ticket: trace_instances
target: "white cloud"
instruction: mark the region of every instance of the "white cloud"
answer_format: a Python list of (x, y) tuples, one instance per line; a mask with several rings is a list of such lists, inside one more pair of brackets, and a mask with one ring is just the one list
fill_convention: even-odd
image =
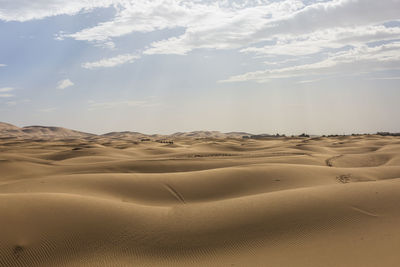
[(241, 50), (241, 52), (250, 53), (254, 53), (258, 55), (283, 55), (298, 56), (318, 53), (326, 49), (333, 49), (340, 48), (351, 45), (354, 46), (366, 43), (367, 42), (391, 40), (400, 39), (400, 27), (386, 27), (382, 25), (366, 25), (368, 26), (348, 27), (337, 27), (315, 31), (311, 33), (299, 35), (292, 35), (288, 34), (282, 35), (276, 35), (274, 38), (274, 44), (268, 45), (261, 47), (249, 47)]
[(396, 11), (400, 8), (400, 1), (392, 0), (377, 1), (369, 0), (360, 1), (348, 0), (336, 0), (325, 2), (318, 2), (306, 6), (302, 1), (290, 0), (275, 2), (261, 2), (256, 6), (247, 1), (242, 1), (242, 5), (229, 4), (225, 1), (218, 1), (214, 3), (194, 1), (159, 1), (138, 1), (125, 3), (114, 19), (66, 36), (79, 40), (94, 41), (106, 41), (112, 38), (136, 32), (150, 32), (155, 30), (182, 27), (186, 29), (184, 34), (155, 42), (146, 50), (144, 54), (185, 54), (194, 49), (204, 48), (211, 49), (229, 49), (243, 47), (262, 41), (270, 39), (279, 34), (305, 34), (317, 30), (334, 27), (351, 27), (380, 22), (400, 18)]
[(73, 34), (64, 34), (65, 37), (70, 37), (77, 40), (96, 41), (104, 41), (110, 38), (122, 36), (134, 32), (150, 32), (156, 30), (178, 27), (183, 27), (191, 22), (196, 20), (201, 15), (200, 12), (205, 16), (209, 15), (211, 7), (215, 11), (214, 5), (205, 5), (195, 1), (154, 0), (140, 0), (136, 1), (119, 1), (120, 7), (117, 14), (113, 20), (101, 23), (94, 27), (88, 28)]
[(15, 89), (11, 87), (3, 87), (5, 88), (0, 88), (0, 91), (1, 93), (13, 91)]
[(209, 1), (187, 0), (74, 0), (67, 1), (59, 0), (39, 0), (35, 1), (19, 0), (1, 0), (0, 19), (8, 21), (12, 20), (25, 21), (64, 14), (73, 15), (82, 11), (90, 12), (95, 8), (113, 6), (116, 11), (115, 17), (108, 21), (102, 22), (95, 26), (83, 29), (75, 33), (60, 33), (60, 39), (67, 37), (98, 43), (103, 41), (105, 46), (114, 47), (113, 38), (129, 34), (133, 32), (151, 32), (157, 30), (176, 28), (185, 28), (185, 34), (168, 39), (154, 42), (145, 53), (150, 54), (162, 53), (183, 54), (194, 49), (202, 48), (225, 49), (244, 47), (273, 37), (278, 34), (304, 34), (323, 29), (335, 27), (352, 27), (380, 23), (384, 21), (399, 19), (400, 1), (396, 0), (341, 0), (319, 1), (284, 0), (278, 1), (229, 1), (225, 0)]
[[(72, 38), (76, 40), (92, 42), (96, 46), (107, 47), (113, 49), (119, 45), (116, 38), (136, 32), (145, 33), (168, 29), (179, 29), (181, 33), (165, 39), (157, 40), (144, 47), (143, 53), (148, 55), (161, 54), (170, 54), (185, 55), (196, 49), (215, 49), (220, 50), (235, 49), (254, 57), (269, 57), (269, 65), (277, 64), (282, 65), (285, 59), (287, 67), (248, 73), (229, 78), (228, 81), (243, 80), (253, 80), (262, 81), (269, 77), (288, 77), (291, 73), (295, 75), (323, 69), (331, 69), (339, 65), (368, 61), (367, 66), (376, 69), (380, 63), (387, 69), (398, 55), (396, 50), (374, 52), (370, 48), (372, 42), (394, 42), (400, 38), (400, 27), (388, 27), (386, 22), (400, 21), (400, 0), (326, 0), (322, 1), (288, 0), (273, 1), (265, 0), (218, 0), (214, 1), (184, 0), (41, 0), (34, 1), (22, 0), (1, 0), (0, 19), (7, 21), (13, 20), (24, 21), (65, 14), (72, 15), (82, 12), (89, 12), (96, 8), (112, 7), (116, 10), (114, 17), (108, 20), (72, 33), (60, 32), (57, 39)], [(131, 62), (140, 57), (130, 53), (82, 64), (83, 68), (91, 69), (116, 66)], [(290, 61), (294, 57), (317, 54), (313, 63), (299, 65), (299, 60)], [(334, 51), (356, 52), (345, 60), (344, 55)], [(364, 49), (369, 52), (364, 52), (358, 49)]]
[(66, 79), (59, 81), (57, 87), (59, 89), (64, 89), (72, 86), (75, 84), (69, 79)]
[(117, 1), (110, 0), (67, 0), (69, 1), (61, 0), (34, 0), (36, 1), (28, 0), (0, 0), (0, 20), (7, 21), (17, 21), (21, 22), (38, 19), (42, 19), (48, 17), (60, 15), (74, 15), (82, 11), (88, 12), (96, 8), (101, 8), (108, 7)]
[[(96, 45), (103, 43), (105, 47), (110, 41), (112, 49), (115, 45), (112, 39), (135, 32), (151, 32), (157, 30), (176, 28), (182, 28), (185, 33), (162, 40), (155, 41), (145, 48), (143, 53), (148, 55), (161, 54), (170, 54), (185, 55), (196, 49), (241, 49), (240, 52), (249, 53), (255, 56), (274, 56), (269, 64), (283, 63), (276, 60), (278, 55), (295, 57), (328, 52), (333, 49), (342, 49), (349, 46), (365, 46), (368, 42), (381, 41), (392, 41), (400, 38), (400, 27), (387, 27), (382, 23), (399, 19), (400, 1), (396, 0), (338, 0), (306, 2), (298, 0), (266, 1), (204, 1), (184, 0), (180, 1), (164, 0), (119, 1), (119, 7), (113, 19), (71, 34), (61, 33), (60, 37), (92, 42)], [(88, 68), (115, 66), (129, 61), (125, 54), (121, 56), (96, 62), (83, 64), (83, 67)], [(337, 64), (327, 61), (316, 63), (315, 67), (328, 64)], [(268, 42), (268, 45), (259, 46), (263, 42)], [(296, 64), (295, 59), (291, 65)]]
[[(399, 19), (400, 1), (396, 0), (341, 0), (319, 1), (284, 0), (278, 1), (232, 1), (222, 0), (214, 1), (180, 0), (74, 0), (67, 1), (59, 0), (40, 0), (36, 1), (18, 0), (2, 0), (2, 8), (0, 8), (0, 19), (24, 21), (63, 14), (73, 15), (82, 11), (91, 11), (95, 8), (113, 6), (116, 11), (115, 17), (108, 21), (102, 22), (95, 26), (83, 29), (75, 33), (60, 33), (59, 38), (71, 38), (93, 42), (97, 45), (113, 48), (115, 44), (111, 39), (135, 32), (151, 32), (157, 30), (176, 28), (184, 28), (184, 34), (152, 43), (144, 54), (185, 54), (194, 49), (204, 48), (211, 49), (223, 49), (242, 48), (261, 41), (273, 39), (277, 35), (299, 35), (336, 27), (350, 28), (380, 23), (387, 21)], [(307, 53), (319, 50), (304, 46), (299, 49)]]
[(123, 54), (114, 57), (101, 59), (101, 60), (93, 62), (89, 62), (82, 64), (82, 67), (87, 69), (104, 68), (114, 67), (122, 64), (131, 63), (135, 61), (135, 59), (139, 59), (139, 56), (132, 54)]
[(8, 65), (4, 64), (0, 64), (0, 67), (6, 67)]

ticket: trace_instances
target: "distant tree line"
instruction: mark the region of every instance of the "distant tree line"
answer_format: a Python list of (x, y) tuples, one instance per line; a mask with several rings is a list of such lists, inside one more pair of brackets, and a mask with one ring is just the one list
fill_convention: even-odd
[[(286, 137), (286, 135), (284, 134), (280, 134), (278, 133), (274, 135), (268, 134), (250, 135), (241, 137), (244, 139), (258, 139), (275, 138), (279, 138)], [(295, 136), (293, 135), (291, 136), (292, 138), (297, 137), (309, 138), (310, 136), (310, 135), (303, 133), (301, 135)]]
[(378, 132), (377, 135), (384, 136), (400, 136), (400, 133), (396, 133), (384, 132)]
[(156, 142), (160, 143), (173, 144), (175, 143), (171, 140), (156, 140)]
[[(264, 139), (275, 138), (286, 137), (286, 135), (284, 134), (277, 134), (273, 135), (269, 134), (261, 134), (257, 135), (246, 135), (241, 137), (244, 139)], [(382, 132), (377, 132), (376, 135), (385, 136), (400, 136), (400, 133)], [(309, 134), (303, 133), (302, 134), (295, 136), (297, 135), (292, 135), (289, 137), (294, 138), (299, 138), (297, 137), (304, 138), (309, 138), (310, 136)], [(336, 134), (332, 134), (330, 135), (323, 135), (320, 137), (339, 137), (350, 136), (350, 135), (343, 134), (341, 135)], [(351, 136), (352, 136), (372, 135), (370, 134), (364, 133), (366, 134), (351, 134)]]

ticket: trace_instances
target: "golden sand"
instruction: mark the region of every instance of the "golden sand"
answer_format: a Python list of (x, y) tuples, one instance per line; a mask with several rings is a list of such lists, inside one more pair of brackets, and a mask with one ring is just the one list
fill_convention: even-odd
[(0, 144), (0, 266), (263, 266), (398, 266), (400, 259), (400, 163), (400, 137), (362, 136), (327, 138), (283, 138), (267, 140), (175, 137), (173, 144), (117, 138), (110, 136), (83, 136), (69, 140), (36, 140), (24, 138), (1, 139)]

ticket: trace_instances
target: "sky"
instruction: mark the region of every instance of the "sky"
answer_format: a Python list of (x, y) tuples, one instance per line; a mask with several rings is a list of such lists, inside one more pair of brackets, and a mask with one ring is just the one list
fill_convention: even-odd
[(146, 133), (170, 133), (195, 130), (244, 131), (252, 133), (311, 134), (332, 134), (373, 133), (379, 131), (400, 132), (400, 0), (181, 0), (0, 0), (0, 121), (20, 126), (37, 125), (59, 126), (99, 134), (114, 131), (136, 131)]

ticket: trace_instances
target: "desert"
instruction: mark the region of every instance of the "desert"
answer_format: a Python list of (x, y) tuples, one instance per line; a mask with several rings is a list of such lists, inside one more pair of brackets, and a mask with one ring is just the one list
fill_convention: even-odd
[(0, 0), (0, 267), (160, 266), (318, 267), (400, 267), (400, 0), (13, 0)]
[(400, 260), (398, 252), (400, 240), (400, 141), (399, 136), (367, 135), (319, 137), (288, 137), (242, 138), (240, 133), (198, 132), (165, 136), (139, 134), (130, 132), (101, 135), (88, 134), (57, 127), (19, 127), (2, 123), (0, 129), (0, 266), (288, 266), (396, 266)]

